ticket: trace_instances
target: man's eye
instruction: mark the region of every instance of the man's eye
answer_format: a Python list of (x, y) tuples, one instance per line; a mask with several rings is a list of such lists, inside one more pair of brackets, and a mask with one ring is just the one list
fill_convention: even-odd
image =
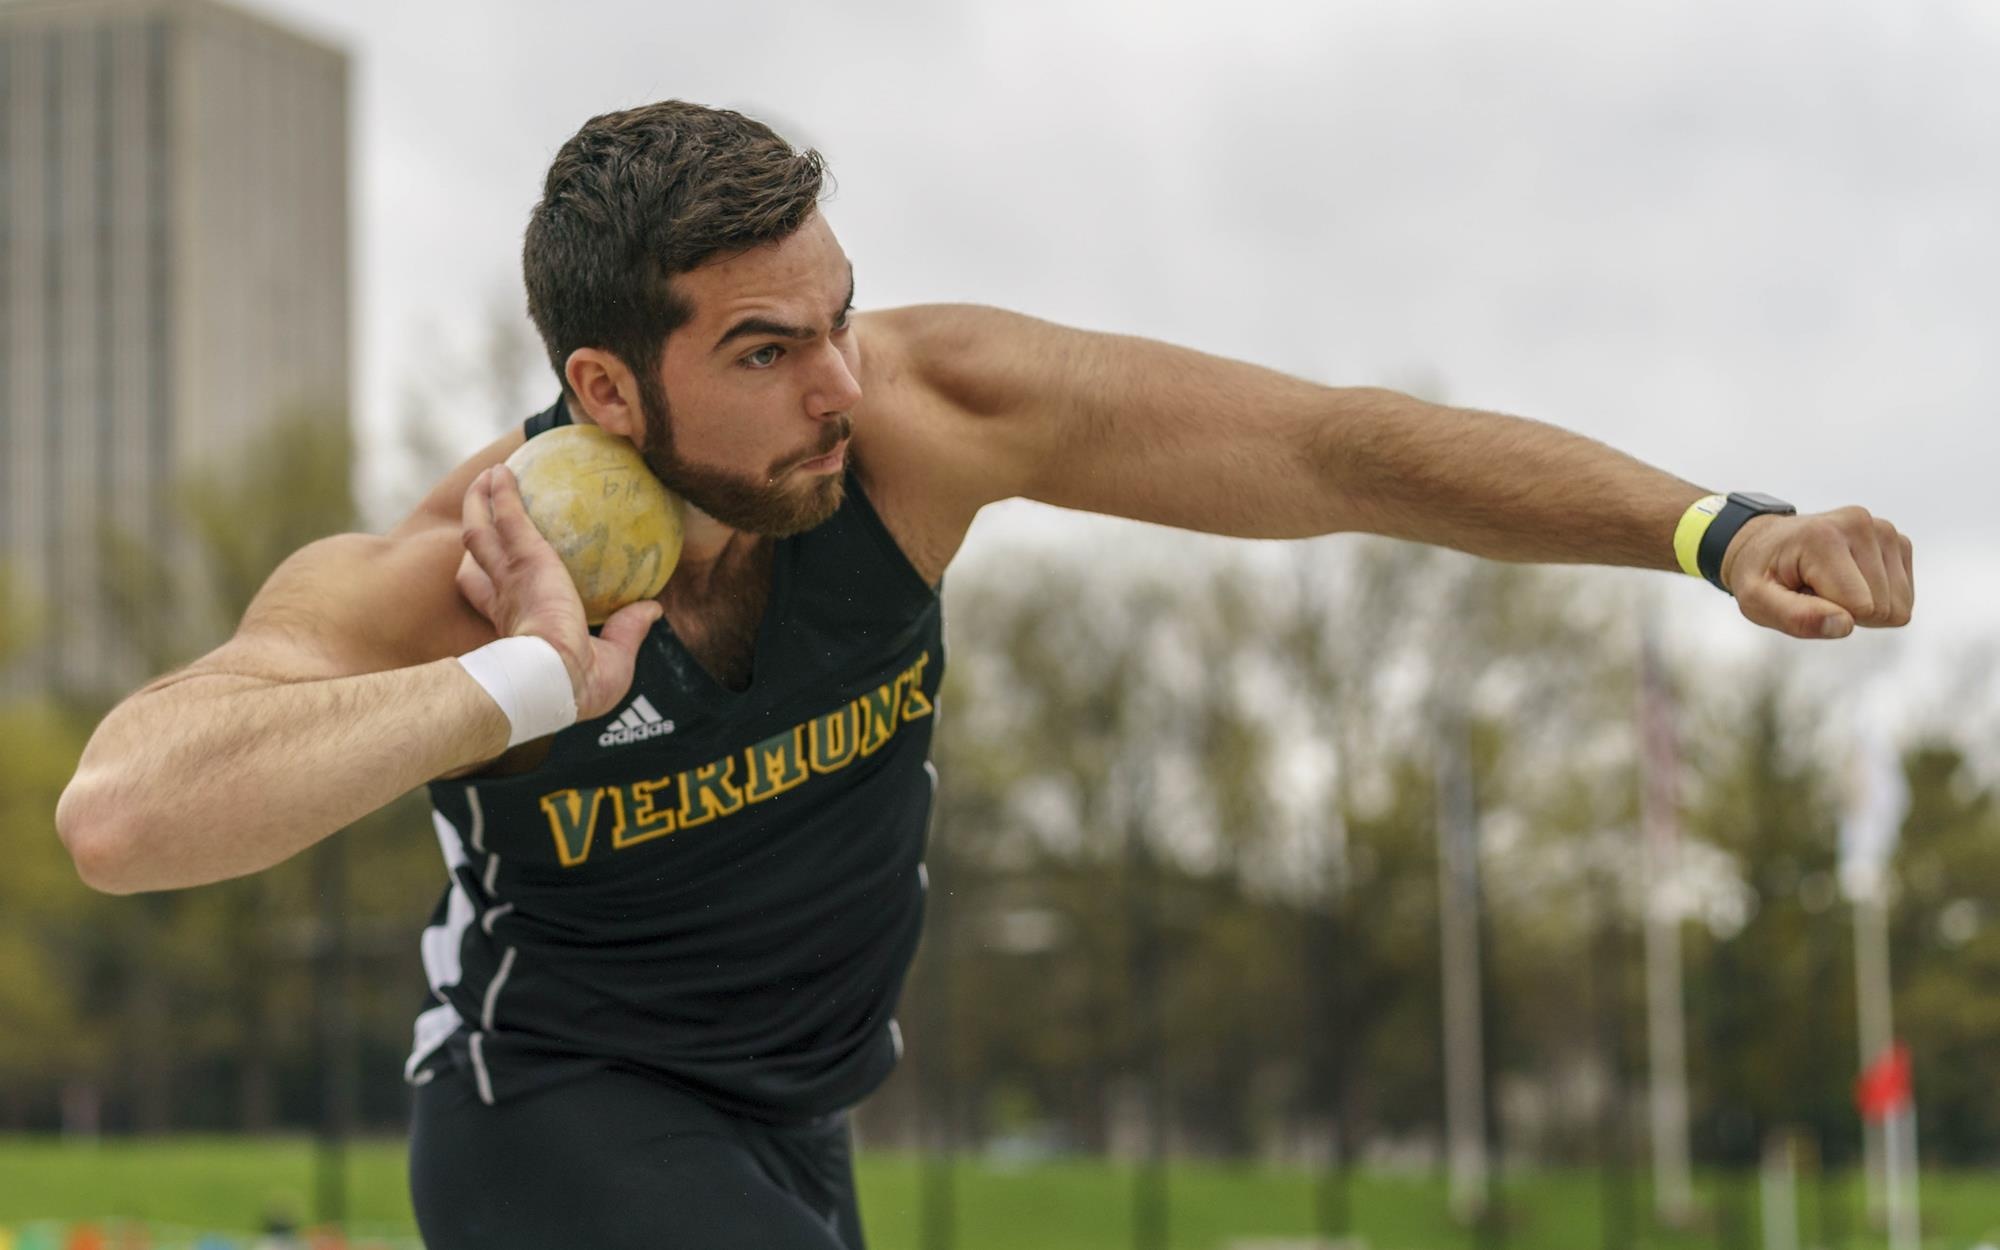
[[(775, 364), (782, 352), (781, 348), (775, 345), (768, 345), (742, 358), (744, 364), (757, 368), (767, 368)], [(768, 358), (760, 361), (759, 357), (766, 357), (768, 352)]]
[(849, 326), (850, 312), (843, 312), (837, 321), (834, 323), (833, 328), (836, 332), (846, 330)]

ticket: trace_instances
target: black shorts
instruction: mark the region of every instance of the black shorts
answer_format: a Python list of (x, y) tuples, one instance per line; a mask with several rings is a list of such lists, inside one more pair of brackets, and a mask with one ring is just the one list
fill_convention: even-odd
[(637, 1073), (603, 1069), (491, 1107), (479, 1101), (470, 1073), (447, 1063), (415, 1091), (410, 1168), (411, 1190), (420, 1231), (429, 1250), (862, 1250), (863, 1242), (853, 1182), (850, 1128), (844, 1113), (795, 1126), (768, 1126), (730, 1116)]

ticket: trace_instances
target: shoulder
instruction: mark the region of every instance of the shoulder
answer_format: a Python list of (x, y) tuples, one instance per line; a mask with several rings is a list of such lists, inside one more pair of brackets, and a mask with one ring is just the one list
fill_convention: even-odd
[(927, 305), (860, 313), (863, 401), (854, 414), (854, 466), (878, 511), (919, 570), (934, 583), (950, 561), (981, 506), (1020, 493), (1024, 467), (1032, 461), (1031, 429), (1008, 418), (1032, 387), (1031, 376), (1060, 328), (1000, 309), (970, 305)]
[(956, 492), (988, 502), (1034, 492), (1043, 476), (1080, 434), (1104, 428), (1114, 409), (1134, 399), (1150, 407), (1159, 388), (1178, 384), (1201, 355), (1140, 338), (1073, 328), (1004, 309), (974, 305), (926, 305), (868, 313), (862, 343), (864, 404), (856, 419), (856, 444), (866, 451), (865, 439), (912, 444), (923, 454), (926, 477), (942, 476)]
[(494, 639), (491, 625), (458, 593), (455, 577), (463, 552), (459, 504), (469, 483), (482, 469), (505, 458), (523, 439), (517, 430), (487, 446), (441, 480), (414, 510), (386, 534), (344, 533), (310, 543), (286, 559), (263, 584), (230, 641), (188, 667), (162, 679), (162, 683), (196, 675), (223, 674), (275, 681), (315, 680), (411, 666), (464, 653)]
[[(865, 314), (864, 360), (881, 355), (882, 380), (892, 392), (919, 391), (937, 406), (962, 417), (1000, 416), (1036, 392), (1038, 381), (1067, 367), (1079, 343), (1090, 336), (1086, 333), (1005, 309), (967, 304), (908, 306)], [(876, 380), (874, 364), (863, 364), (870, 383)]]

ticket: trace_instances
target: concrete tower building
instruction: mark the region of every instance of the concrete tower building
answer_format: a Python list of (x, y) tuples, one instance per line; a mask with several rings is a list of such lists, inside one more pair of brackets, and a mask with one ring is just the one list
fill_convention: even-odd
[(8, 686), (55, 684), (115, 693), (147, 675), (96, 610), (104, 527), (153, 538), (169, 533), (175, 483), (196, 467), (224, 467), (247, 436), (286, 414), (308, 409), (345, 422), (349, 394), (348, 59), (342, 50), (210, 0), (18, 0), (0, 4), (0, 564), (14, 608), (40, 618), (39, 644), (12, 664)]

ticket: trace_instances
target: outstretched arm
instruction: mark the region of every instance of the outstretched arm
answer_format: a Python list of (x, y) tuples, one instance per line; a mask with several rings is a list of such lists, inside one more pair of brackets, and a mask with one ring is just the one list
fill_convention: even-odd
[[(1711, 492), (1590, 439), (1537, 421), (1426, 402), (1386, 389), (1324, 387), (1263, 368), (1139, 338), (1082, 332), (990, 308), (954, 307), (903, 310), (910, 365), (957, 433), (959, 488), (985, 500), (1022, 496), (1057, 505), (1244, 537), (1295, 537), (1356, 530), (1423, 542), (1506, 561), (1588, 563), (1676, 570), (1674, 530), (1689, 506)], [(1891, 626), (1908, 622), (1913, 595), (1910, 540), (1858, 507), (1813, 515), (1756, 518), (1743, 527), (1727, 550), (1721, 572), (1749, 620), (1800, 637), (1841, 636), (1858, 625)]]

